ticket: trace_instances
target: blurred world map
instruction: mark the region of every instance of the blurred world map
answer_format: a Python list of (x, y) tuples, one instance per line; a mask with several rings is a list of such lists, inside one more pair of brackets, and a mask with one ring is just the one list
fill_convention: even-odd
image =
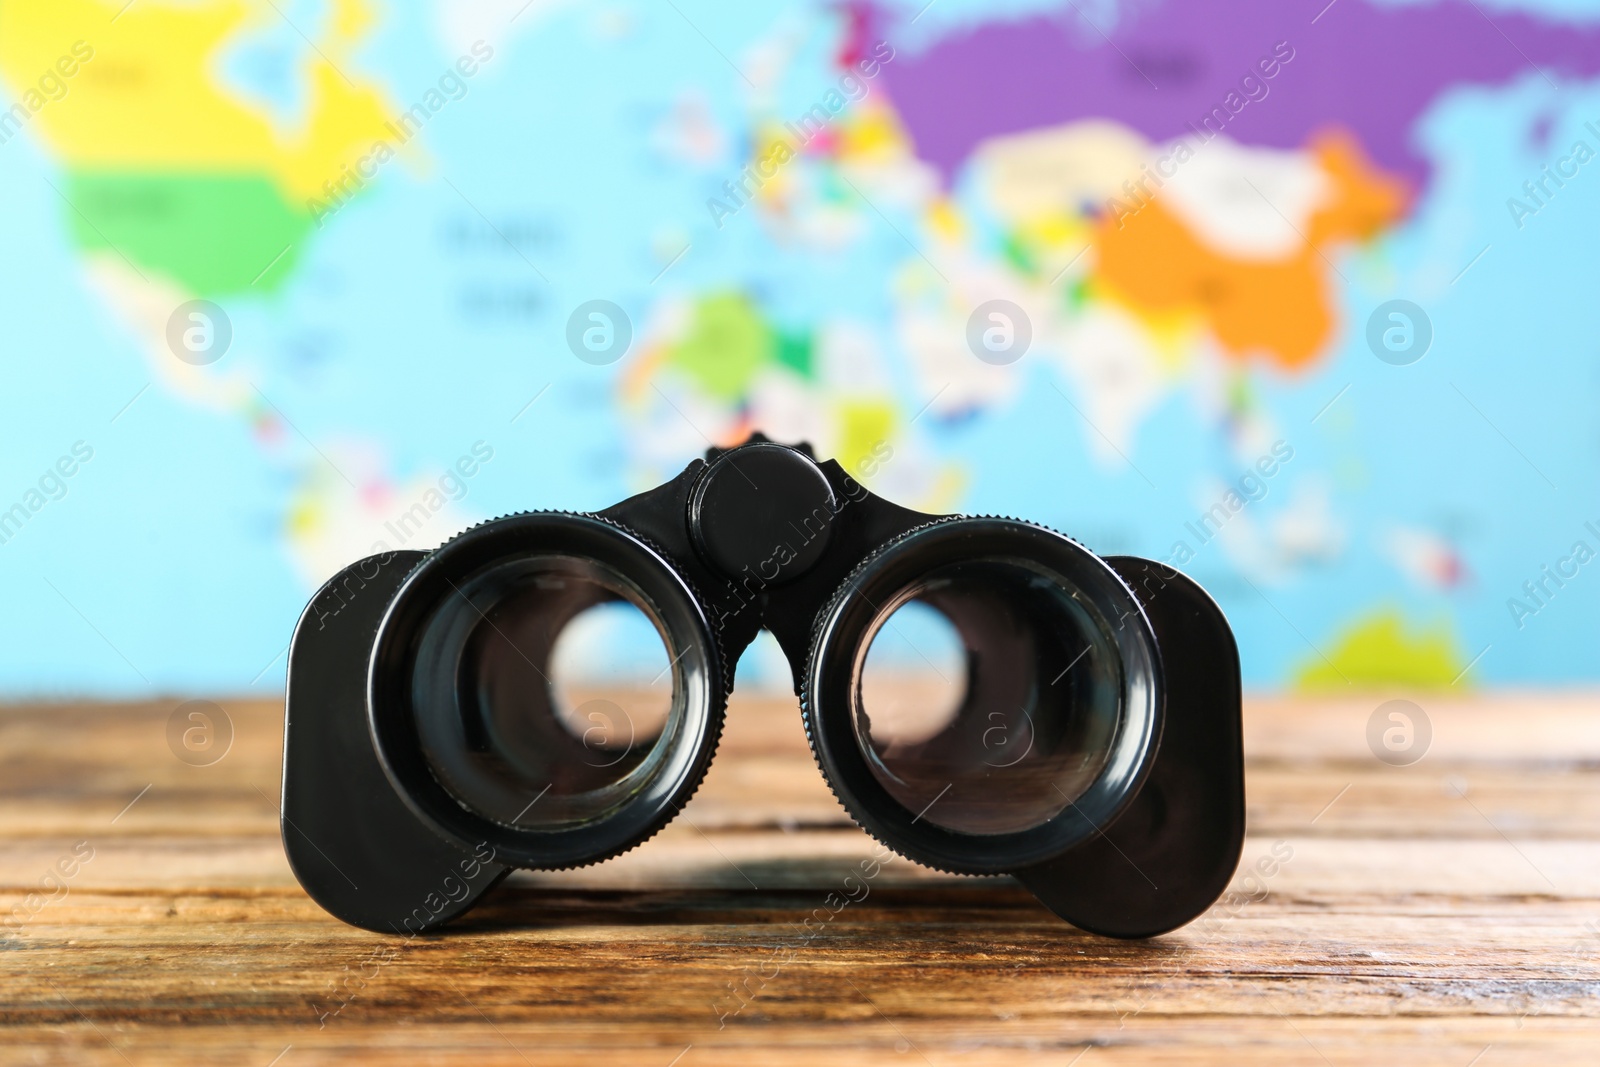
[(668, 478), (695, 456), (758, 430), (836, 458), (878, 494), (923, 510), (1010, 514), (1050, 524), (1100, 552), (1144, 554), (1180, 566), (1214, 593), (1238, 632), (1247, 685), (1320, 689), (1594, 682), (1600, 605), (1600, 365), (1595, 337), (1600, 217), (1600, 4), (1570, 0), (1170, 0), (790, 4), (490, 2), (0, 0), (0, 421), (0, 691), (22, 695), (272, 691), (282, 686), (285, 644), (309, 593), (341, 566), (373, 551), (434, 546), (475, 521), (526, 508), (597, 509)]

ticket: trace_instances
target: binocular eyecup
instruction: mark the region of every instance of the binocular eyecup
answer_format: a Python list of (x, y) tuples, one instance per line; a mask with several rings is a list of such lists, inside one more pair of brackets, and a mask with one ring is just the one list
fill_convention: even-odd
[[(666, 484), (595, 514), (524, 512), (481, 523), (433, 551), (382, 552), (344, 568), (311, 599), (290, 645), (281, 833), (290, 862), (306, 892), (340, 920), (397, 935), (431, 930), (466, 912), (511, 868), (561, 869), (601, 862), (641, 844), (675, 817), (700, 784), (716, 750), (738, 657), (765, 628), (789, 661), (807, 738), (824, 777), (855, 823), (900, 855), (943, 872), (1014, 875), (1057, 915), (1095, 934), (1148, 938), (1189, 922), (1217, 900), (1237, 867), (1244, 827), (1238, 652), (1216, 603), (1188, 577), (1149, 559), (1098, 556), (1052, 529), (1011, 518), (920, 514), (873, 495), (837, 463), (757, 435), (739, 447), (713, 450)], [(892, 669), (894, 645), (938, 676), (930, 687)], [(603, 665), (642, 649), (655, 672)], [(940, 632), (952, 650), (939, 664), (923, 650)]]

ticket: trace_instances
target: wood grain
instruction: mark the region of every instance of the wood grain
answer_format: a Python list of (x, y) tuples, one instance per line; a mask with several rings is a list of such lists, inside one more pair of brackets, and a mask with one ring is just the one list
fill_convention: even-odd
[[(185, 765), (166, 746), (171, 704), (0, 708), (0, 909), (0, 1057), (4, 1062), (125, 1064), (382, 1062), (459, 1064), (1044, 1063), (1506, 1064), (1595, 1062), (1600, 1032), (1600, 699), (1581, 693), (1421, 699), (1434, 729), (1428, 756), (1409, 768), (1386, 767), (1367, 750), (1366, 721), (1381, 699), (1249, 702), (1246, 717), (1250, 835), (1236, 884), (1211, 912), (1184, 930), (1146, 943), (1108, 942), (1060, 924), (1010, 879), (945, 877), (900, 859), (883, 867), (866, 899), (838, 911), (808, 940), (800, 925), (876, 846), (845, 817), (809, 758), (791, 699), (737, 699), (713, 772), (681, 819), (622, 859), (574, 872), (514, 875), (464, 922), (439, 935), (402, 941), (344, 927), (306, 899), (287, 868), (276, 833), (282, 708), (257, 702), (222, 702), (236, 733), (227, 756), (207, 767)], [(44, 882), (65, 856), (73, 875)]]

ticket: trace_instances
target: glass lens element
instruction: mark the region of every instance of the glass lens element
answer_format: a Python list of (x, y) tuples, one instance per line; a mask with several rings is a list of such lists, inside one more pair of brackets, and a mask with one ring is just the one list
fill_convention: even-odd
[[(1108, 761), (1122, 716), (1123, 676), (1111, 626), (1064, 577), (1034, 562), (1014, 557), (986, 557), (939, 566), (883, 603), (857, 654), (852, 695), (852, 719), (857, 741), (874, 776), (897, 801), (932, 824), (967, 834), (1002, 834), (1032, 829), (1065, 810), (1092, 785)], [(884, 663), (923, 664), (910, 678), (893, 679)], [(960, 644), (960, 656), (949, 654), (951, 630)]]
[(418, 691), (446, 665), (455, 690), (452, 699), (429, 704), (451, 712), (417, 717), (432, 774), (466, 807), (503, 824), (530, 829), (563, 829), (602, 819), (645, 788), (661, 767), (683, 720), (683, 689), (666, 630), (642, 592), (620, 573), (596, 561), (566, 556), (533, 556), (511, 561), (477, 577), (441, 607), (419, 646)]
[(952, 725), (966, 697), (967, 669), (965, 646), (960, 633), (947, 616), (923, 600), (910, 599), (891, 612), (871, 639), (860, 681), (861, 705), (871, 709), (871, 734), (881, 751), (896, 752), (929, 741)]
[(592, 751), (588, 761), (607, 766), (642, 752), (664, 731), (672, 705), (671, 666), (662, 639), (651, 620), (630, 600), (614, 600), (587, 608), (567, 622), (552, 644), (548, 674), (552, 711), (564, 729)]

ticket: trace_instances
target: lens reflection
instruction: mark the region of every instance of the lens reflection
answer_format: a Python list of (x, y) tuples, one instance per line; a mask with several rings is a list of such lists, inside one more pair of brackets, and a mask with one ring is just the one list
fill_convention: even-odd
[(454, 694), (448, 714), (418, 715), (418, 725), (434, 776), (468, 808), (504, 824), (533, 829), (562, 829), (602, 818), (643, 789), (659, 769), (683, 718), (681, 688), (664, 629), (643, 594), (621, 574), (594, 561), (549, 555), (513, 561), (472, 581), (442, 607), (419, 647), (419, 684), (425, 669), (434, 676), (440, 663), (453, 664)]
[(928, 742), (952, 725), (966, 697), (967, 673), (965, 646), (960, 633), (947, 616), (923, 600), (909, 599), (887, 617), (870, 642), (860, 681), (861, 703), (871, 710), (872, 737), (885, 757), (903, 753), (908, 747)]
[(561, 726), (591, 751), (585, 760), (597, 766), (613, 766), (631, 753), (639, 752), (661, 735), (671, 709), (670, 663), (662, 639), (648, 617), (630, 600), (614, 600), (584, 609), (564, 625), (552, 645), (548, 674), (552, 711)]
[[(934, 825), (969, 834), (1000, 834), (1028, 830), (1059, 814), (1086, 791), (1106, 765), (1121, 716), (1122, 670), (1108, 624), (1064, 577), (1031, 561), (1004, 556), (953, 563), (931, 571), (883, 604), (857, 656), (852, 711), (855, 734), (873, 775), (899, 803)], [(960, 656), (950, 655), (951, 634), (960, 642)], [(885, 667), (897, 663), (901, 676)]]

